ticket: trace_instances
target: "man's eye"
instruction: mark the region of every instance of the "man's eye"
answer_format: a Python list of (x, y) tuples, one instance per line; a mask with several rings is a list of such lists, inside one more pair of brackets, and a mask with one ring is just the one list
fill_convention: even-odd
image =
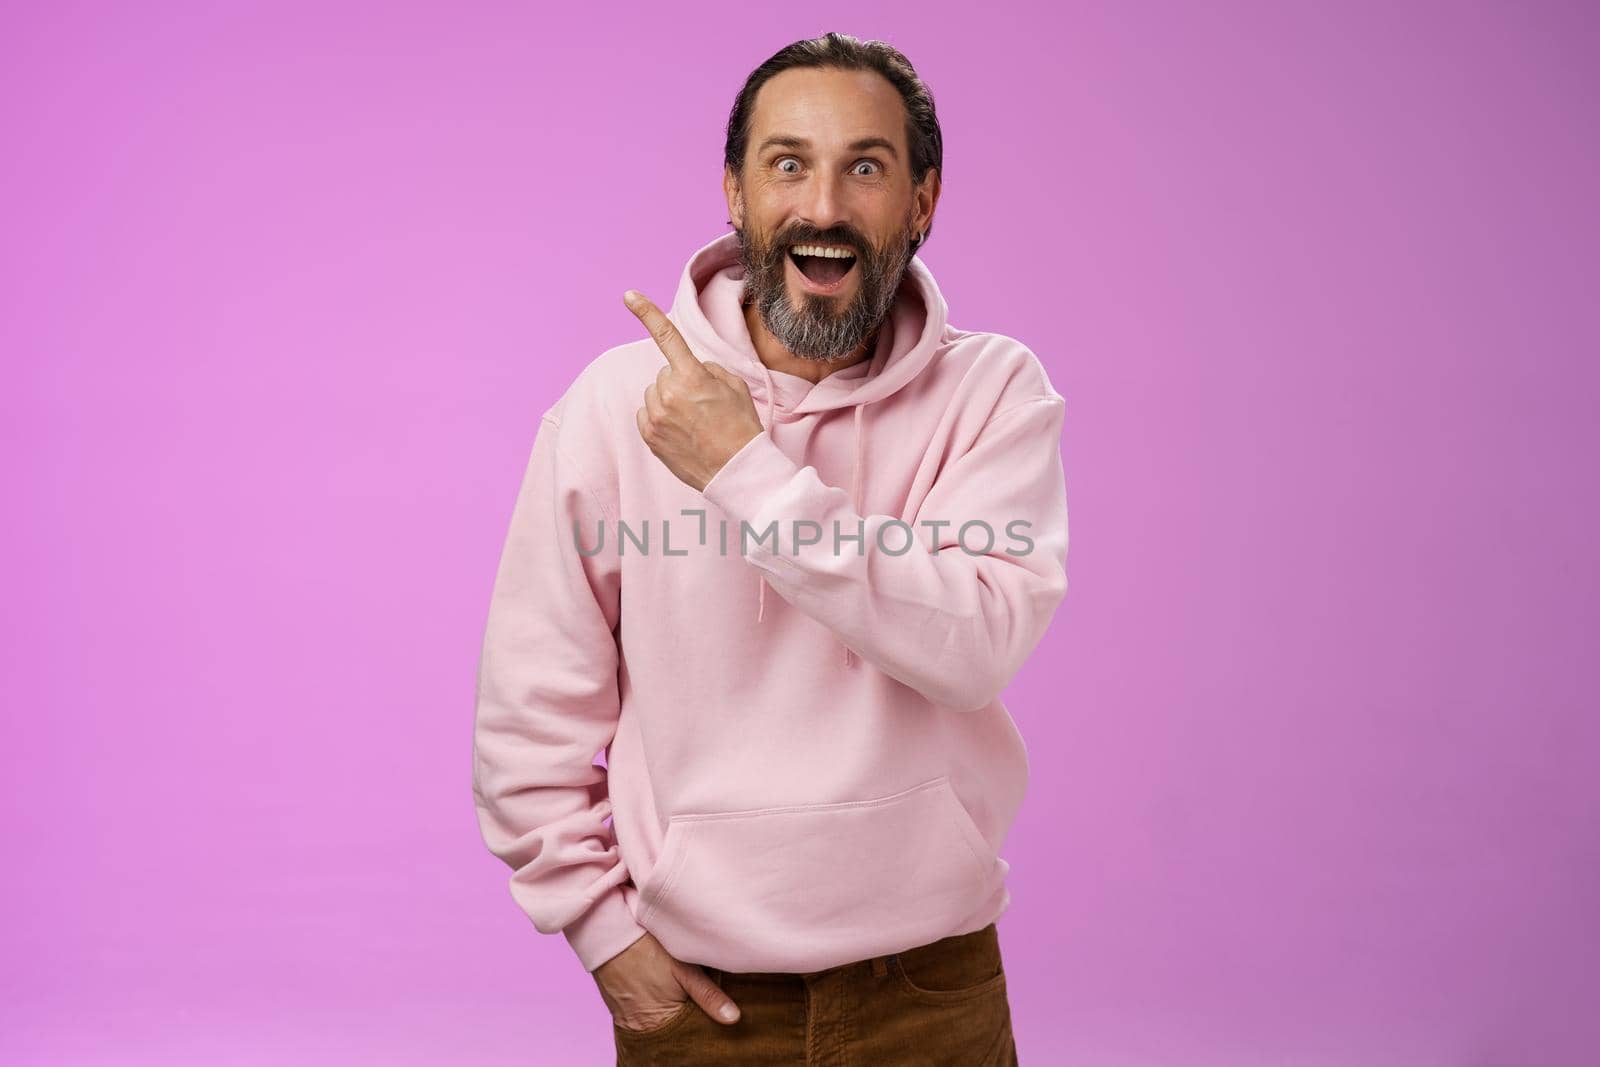
[(856, 167), (865, 166), (873, 168), (874, 174), (877, 170), (877, 164), (871, 161), (861, 161)]
[[(791, 157), (785, 157), (778, 161), (777, 165), (781, 171), (786, 163), (791, 163), (798, 167), (798, 162)], [(794, 173), (794, 170), (786, 170), (785, 173)]]

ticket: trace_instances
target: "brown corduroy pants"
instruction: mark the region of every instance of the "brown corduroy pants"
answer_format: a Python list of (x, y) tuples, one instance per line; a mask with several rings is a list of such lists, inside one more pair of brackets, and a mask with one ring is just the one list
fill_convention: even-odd
[(805, 974), (728, 972), (707, 966), (702, 968), (739, 1006), (742, 1018), (731, 1026), (711, 1019), (697, 1003), (689, 999), (674, 1016), (652, 1029), (637, 1032), (613, 1024), (618, 1067), (894, 1067), (1015, 1067), (1018, 1063), (996, 925), (902, 951)]

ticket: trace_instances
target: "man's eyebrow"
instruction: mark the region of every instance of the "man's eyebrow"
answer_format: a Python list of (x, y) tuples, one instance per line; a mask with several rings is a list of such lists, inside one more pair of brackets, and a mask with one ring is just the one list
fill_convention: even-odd
[[(796, 136), (779, 134), (768, 137), (758, 148), (758, 155), (773, 147), (783, 147), (797, 149), (807, 149), (811, 147), (811, 141)], [(859, 139), (846, 146), (847, 151), (862, 151), (872, 148), (880, 148), (886, 150), (890, 156), (898, 160), (898, 152), (893, 143), (885, 138), (873, 136)]]

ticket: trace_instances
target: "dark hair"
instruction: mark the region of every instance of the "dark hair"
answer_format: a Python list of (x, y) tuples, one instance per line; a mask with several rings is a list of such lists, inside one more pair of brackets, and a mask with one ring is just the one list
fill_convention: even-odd
[[(862, 41), (852, 36), (831, 32), (815, 38), (795, 41), (773, 55), (750, 74), (736, 99), (728, 120), (725, 147), (725, 166), (741, 177), (756, 98), (761, 87), (776, 74), (794, 68), (813, 68), (872, 71), (884, 77), (900, 92), (906, 111), (906, 134), (913, 185), (922, 182), (930, 168), (939, 170), (942, 179), (942, 135), (932, 94), (907, 58), (899, 50), (881, 40)], [(918, 247), (931, 235), (931, 220), (928, 226)]]

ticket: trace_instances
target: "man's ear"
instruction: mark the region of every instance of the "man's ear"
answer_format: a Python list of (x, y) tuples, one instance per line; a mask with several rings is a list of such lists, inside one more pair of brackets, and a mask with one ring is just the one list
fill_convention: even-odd
[(930, 227), (941, 191), (941, 177), (938, 168), (930, 168), (923, 180), (914, 193), (915, 215), (922, 219), (919, 229), (924, 232)]
[(723, 182), (729, 213), (729, 220), (735, 229), (744, 229), (744, 203), (738, 177), (731, 168), (725, 166)]

